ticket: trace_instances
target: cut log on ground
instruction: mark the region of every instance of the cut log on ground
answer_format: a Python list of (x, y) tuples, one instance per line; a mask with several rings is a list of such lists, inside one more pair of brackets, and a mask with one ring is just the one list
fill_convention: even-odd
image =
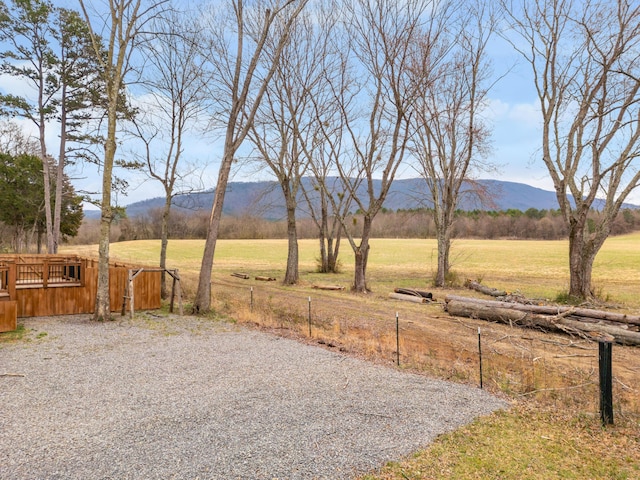
[[(513, 325), (579, 335), (593, 340), (608, 339), (624, 345), (640, 346), (640, 333), (626, 330), (627, 329), (599, 323), (583, 322), (569, 318), (569, 312), (559, 313), (555, 315), (547, 315), (511, 308), (512, 304), (503, 304), (496, 302), (479, 301), (475, 299), (469, 299), (462, 297), (446, 296), (446, 310), (450, 315), (474, 318)], [(497, 306), (493, 303), (502, 304)]]
[(394, 291), (396, 293), (415, 296), (418, 297), (427, 298), (425, 299), (433, 300), (433, 296), (431, 292), (424, 291), (416, 289), (404, 288), (395, 288)]
[(248, 279), (251, 277), (247, 274), (243, 273), (232, 273), (231, 276), (243, 279)]
[(257, 276), (256, 275), (255, 280), (262, 281), (276, 281), (276, 278), (272, 277), (264, 276)]
[(468, 280), (465, 285), (469, 288), (489, 296), (497, 297), (506, 296), (508, 292), (504, 291), (498, 290), (494, 288), (487, 287), (479, 283), (474, 281)]
[(604, 311), (567, 306), (536, 305), (517, 303), (510, 303), (494, 300), (474, 299), (466, 297), (451, 295), (446, 296), (445, 301), (455, 300), (480, 303), (490, 306), (505, 308), (547, 315), (570, 315), (573, 317), (585, 317), (600, 320), (604, 320), (631, 325), (640, 326), (640, 316), (630, 315)]
[(410, 295), (398, 293), (390, 293), (389, 296), (390, 298), (405, 301), (416, 303), (427, 303), (428, 299), (425, 298), (420, 296)]
[(312, 288), (315, 289), (326, 290), (333, 291), (344, 290), (345, 288), (344, 286), (334, 285), (313, 285)]

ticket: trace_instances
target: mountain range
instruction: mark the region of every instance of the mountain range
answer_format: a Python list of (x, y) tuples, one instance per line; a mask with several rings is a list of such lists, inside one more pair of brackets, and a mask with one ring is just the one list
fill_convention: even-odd
[[(487, 179), (475, 181), (473, 186), (469, 183), (463, 186), (465, 193), (461, 195), (460, 210), (492, 210), (499, 211), (512, 209), (523, 211), (533, 208), (540, 210), (558, 209), (558, 203), (555, 192), (541, 189), (522, 183)], [(263, 218), (277, 220), (285, 217), (284, 197), (278, 183), (274, 181), (261, 181), (257, 182), (232, 182), (228, 185), (222, 214), (230, 216), (258, 216)], [(394, 180), (383, 207), (394, 212), (400, 209), (406, 210), (430, 207), (428, 186), (422, 178)], [(174, 198), (172, 210), (192, 213), (199, 210), (210, 211), (213, 201), (214, 190), (179, 195)], [(162, 196), (126, 205), (127, 216), (131, 218), (147, 214), (151, 210), (164, 207), (164, 200)], [(298, 217), (308, 216), (306, 203), (300, 193)], [(313, 193), (313, 181), (309, 178), (303, 178), (304, 187)], [(379, 180), (374, 182), (374, 191), (379, 192), (381, 185)], [(94, 213), (86, 211), (86, 217), (94, 217)], [(627, 204), (627, 208), (640, 208), (635, 205)], [(482, 197), (477, 194), (478, 189), (483, 192)], [(363, 195), (365, 190), (361, 186)], [(598, 209), (599, 204), (593, 206)]]

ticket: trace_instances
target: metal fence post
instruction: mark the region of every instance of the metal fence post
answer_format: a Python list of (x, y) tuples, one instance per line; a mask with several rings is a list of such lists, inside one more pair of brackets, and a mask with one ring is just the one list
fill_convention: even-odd
[(608, 341), (599, 341), (599, 369), (600, 391), (600, 409), (602, 425), (613, 424), (613, 411), (612, 388), (612, 342)]

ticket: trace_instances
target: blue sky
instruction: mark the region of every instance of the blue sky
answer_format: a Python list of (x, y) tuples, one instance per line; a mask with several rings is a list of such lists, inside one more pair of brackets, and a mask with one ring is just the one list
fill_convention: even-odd
[[(535, 97), (525, 75), (512, 71), (498, 82), (489, 95), (490, 103), (487, 114), (493, 126), (493, 147), (491, 161), (497, 165), (497, 172), (480, 173), (481, 178), (494, 178), (524, 183), (548, 190), (554, 189), (546, 168), (537, 157), (540, 143), (539, 115)], [(199, 159), (205, 166), (203, 180), (207, 188), (214, 187), (217, 175), (218, 161), (222, 154), (221, 144), (205, 136), (190, 138), (185, 153), (185, 157)], [(118, 198), (119, 203), (125, 205), (145, 199), (163, 195), (162, 186), (151, 181), (143, 182), (143, 175), (129, 175), (130, 190), (127, 196)], [(69, 172), (77, 189), (95, 191), (100, 189), (102, 175), (91, 165), (77, 167)], [(234, 174), (234, 180), (245, 181), (269, 178), (267, 172), (257, 175), (252, 169), (237, 169)], [(0, 89), (17, 93), (26, 93), (27, 89), (12, 79), (0, 75)], [(55, 129), (50, 127), (47, 143), (51, 152), (56, 152), (57, 139)], [(400, 169), (400, 176), (404, 178), (417, 176), (409, 166)], [(35, 127), (28, 122), (20, 120), (20, 124), (33, 135), (37, 134)], [(119, 146), (119, 156), (128, 156), (130, 149), (126, 143)], [(496, 64), (493, 69), (503, 68)], [(505, 64), (504, 69), (511, 68)]]
[[(545, 166), (539, 159), (539, 150), (541, 142), (539, 109), (529, 67), (506, 41), (496, 35), (491, 44), (490, 53), (494, 75), (498, 80), (489, 93), (489, 104), (486, 114), (493, 127), (492, 155), (489, 160), (498, 167), (495, 172), (479, 173), (479, 178), (493, 178), (524, 183), (548, 190), (554, 189)], [(221, 145), (204, 135), (198, 135), (188, 139), (185, 157), (199, 160), (203, 167), (198, 173), (205, 188), (212, 188), (215, 184), (219, 160), (222, 154)], [(158, 182), (144, 181), (142, 175), (129, 176), (130, 188), (127, 196), (118, 196), (118, 204), (125, 205), (149, 198), (163, 195), (162, 187)], [(101, 183), (101, 176), (94, 166), (86, 165), (69, 172), (77, 189), (99, 191)], [(17, 94), (24, 94), (28, 91), (23, 84), (6, 76), (0, 76), (0, 89)], [(251, 169), (234, 171), (234, 180), (247, 181), (270, 178), (266, 172), (258, 175)], [(55, 128), (50, 128), (47, 146), (52, 153), (57, 152)], [(417, 176), (409, 166), (400, 169), (399, 175), (404, 178)], [(128, 156), (131, 149), (127, 144), (121, 145), (118, 156)], [(27, 122), (21, 121), (25, 129), (35, 135), (35, 127)], [(628, 200), (640, 204), (640, 191)]]

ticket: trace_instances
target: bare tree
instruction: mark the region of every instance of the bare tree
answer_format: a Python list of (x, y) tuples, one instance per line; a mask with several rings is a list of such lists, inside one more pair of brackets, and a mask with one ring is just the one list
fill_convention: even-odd
[[(205, 313), (211, 307), (211, 273), (220, 224), (225, 193), (235, 155), (247, 136), (268, 85), (276, 69), (291, 26), (306, 4), (308, 0), (274, 0), (256, 3), (246, 12), (244, 0), (230, 0), (232, 15), (226, 17), (219, 11), (210, 16), (211, 47), (213, 52), (211, 63), (219, 90), (212, 92), (222, 112), (220, 116), (225, 133), (223, 151), (201, 266), (197, 291), (192, 311)], [(265, 48), (268, 42), (276, 46), (271, 55), (272, 63), (264, 68)], [(276, 20), (280, 26), (276, 31), (277, 39), (271, 40)], [(229, 45), (229, 39), (235, 36), (235, 45)]]
[[(83, 0), (79, 0), (83, 14), (89, 26), (93, 47), (101, 62), (101, 69), (106, 86), (106, 106), (107, 128), (104, 146), (104, 160), (102, 166), (102, 191), (97, 291), (95, 311), (93, 316), (94, 320), (106, 320), (111, 318), (109, 287), (109, 254), (110, 230), (115, 211), (111, 199), (113, 176), (113, 170), (117, 147), (118, 117), (122, 101), (121, 92), (128, 76), (133, 70), (132, 56), (145, 26), (151, 19), (160, 14), (163, 6), (168, 0), (155, 1), (145, 5), (142, 0), (108, 0), (108, 11), (104, 13), (105, 18), (95, 18), (91, 16)], [(103, 45), (100, 33), (104, 33), (106, 40), (106, 50)], [(97, 31), (95, 27), (99, 25), (105, 31)]]
[(490, 74), (487, 59), (487, 44), (494, 29), (494, 20), (485, 5), (471, 1), (461, 4), (442, 4), (434, 14), (432, 22), (420, 41), (412, 71), (416, 82), (421, 84), (420, 93), (412, 109), (413, 131), (411, 149), (416, 160), (417, 170), (426, 183), (430, 194), (430, 205), (433, 210), (438, 249), (435, 285), (441, 287), (445, 285), (450, 266), (449, 256), (455, 212), (458, 208), (461, 197), (465, 192), (463, 186), (472, 184), (472, 174), (487, 167), (483, 160), (488, 151), (489, 131), (482, 116), (488, 90), (486, 84)]
[(38, 156), (40, 147), (39, 142), (35, 139), (26, 135), (19, 125), (12, 121), (6, 120), (0, 121), (0, 153), (8, 154), (13, 156), (17, 156), (23, 154)]
[(146, 90), (144, 110), (135, 121), (135, 134), (143, 143), (143, 162), (148, 176), (163, 185), (165, 200), (161, 217), (161, 245), (159, 266), (163, 269), (161, 282), (162, 298), (168, 297), (165, 270), (169, 232), (169, 219), (173, 197), (191, 190), (185, 180), (195, 167), (186, 164), (183, 156), (187, 134), (196, 132), (199, 121), (203, 119), (209, 103), (206, 95), (207, 73), (204, 66), (203, 47), (198, 40), (199, 35), (192, 20), (174, 13), (153, 20), (151, 27), (154, 41), (146, 42), (141, 48), (146, 60), (144, 68), (142, 83)]
[(341, 183), (335, 176), (337, 163), (341, 158), (343, 150), (343, 139), (346, 135), (344, 120), (350, 117), (351, 109), (348, 98), (354, 99), (352, 95), (348, 95), (349, 89), (354, 83), (348, 61), (349, 51), (345, 47), (349, 42), (344, 28), (340, 28), (341, 11), (339, 2), (319, 2), (314, 13), (321, 28), (317, 30), (317, 34), (313, 49), (308, 54), (316, 65), (317, 72), (320, 76), (315, 79), (309, 89), (313, 115), (315, 120), (310, 125), (310, 133), (300, 143), (308, 169), (309, 181), (301, 183), (300, 188), (307, 207), (307, 211), (318, 230), (320, 256), (317, 269), (322, 273), (336, 273), (339, 265), (338, 259), (342, 229), (341, 218), (347, 215), (351, 204), (351, 196), (344, 194)]
[[(539, 0), (507, 6), (516, 37), (510, 41), (530, 65), (540, 105), (542, 120), (542, 158), (553, 181), (560, 208), (569, 233), (570, 296), (581, 299), (593, 298), (594, 293), (591, 282), (593, 263), (599, 250), (610, 233), (612, 223), (629, 194), (638, 187), (640, 176), (637, 160), (640, 155), (640, 30), (640, 4), (623, 0), (606, 2), (562, 0), (547, 1)], [(598, 210), (597, 218), (588, 218), (591, 209)]]
[(353, 289), (358, 292), (368, 292), (366, 276), (370, 237), (373, 220), (382, 208), (392, 182), (400, 165), (405, 157), (409, 135), (409, 107), (414, 101), (417, 88), (411, 83), (410, 72), (413, 51), (421, 35), (424, 22), (430, 7), (435, 7), (431, 2), (424, 0), (410, 0), (403, 2), (388, 0), (356, 0), (348, 4), (346, 21), (351, 43), (351, 54), (355, 63), (354, 71), (361, 72), (362, 90), (356, 88), (351, 99), (346, 96), (343, 88), (339, 87), (334, 91), (346, 99), (341, 103), (346, 106), (355, 99), (365, 105), (367, 112), (365, 116), (347, 114), (344, 118), (344, 123), (351, 145), (336, 165), (346, 194), (350, 195), (362, 216), (362, 232), (358, 242), (355, 237), (355, 233), (345, 217), (341, 217), (345, 233), (355, 254), (355, 265)]
[(316, 109), (326, 83), (325, 79), (329, 65), (327, 59), (330, 55), (332, 26), (336, 21), (330, 22), (319, 4), (300, 15), (288, 35), (289, 40), (284, 49), (273, 79), (266, 92), (265, 99), (252, 128), (250, 137), (260, 155), (260, 160), (264, 161), (276, 177), (284, 195), (287, 215), (288, 256), (284, 284), (293, 284), (298, 282), (298, 253), (296, 211), (298, 204), (298, 193), (304, 190), (303, 178), (310, 169), (310, 164), (318, 148), (317, 141), (318, 119)]

